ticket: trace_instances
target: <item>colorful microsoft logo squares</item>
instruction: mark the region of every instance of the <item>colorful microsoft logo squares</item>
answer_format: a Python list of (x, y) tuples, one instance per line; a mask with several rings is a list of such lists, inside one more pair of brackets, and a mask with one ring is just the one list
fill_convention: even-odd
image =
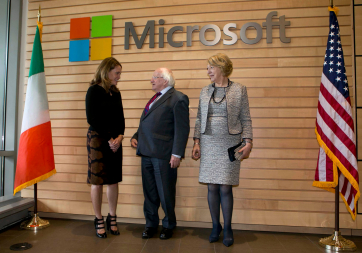
[(101, 37), (112, 36), (112, 15), (107, 15), (103, 16), (98, 16), (92, 17), (92, 28), (91, 35), (93, 38), (96, 37)]
[(87, 17), (83, 18), (75, 18), (70, 20), (70, 39), (80, 39), (89, 38), (90, 36), (90, 17)]
[(69, 46), (69, 61), (71, 62), (84, 61), (88, 61), (89, 59), (89, 40), (77, 40), (75, 41), (70, 41)]
[(110, 38), (103, 38), (101, 39), (92, 39), (91, 42), (91, 60), (103, 60), (103, 59), (111, 56), (112, 39)]
[[(107, 15), (101, 16), (92, 17), (92, 26), (90, 21), (91, 17), (70, 19), (70, 38), (71, 40), (69, 44), (69, 62), (85, 61), (89, 61), (89, 48), (90, 50), (90, 56), (91, 60), (102, 60), (108, 57), (111, 57), (112, 45), (112, 38), (99, 38), (100, 37), (112, 36), (112, 15)], [(90, 37), (90, 34), (92, 38), (98, 38), (100, 39), (85, 39)]]

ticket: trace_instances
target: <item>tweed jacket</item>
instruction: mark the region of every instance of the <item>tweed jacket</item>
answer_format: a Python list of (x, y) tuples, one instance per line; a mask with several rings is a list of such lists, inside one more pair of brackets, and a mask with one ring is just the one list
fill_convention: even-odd
[[(226, 89), (227, 117), (229, 134), (235, 135), (240, 133), (242, 139), (246, 138), (253, 139), (252, 127), (252, 123), (250, 115), (249, 105), (246, 87), (238, 83), (232, 82)], [(196, 122), (195, 124), (194, 139), (196, 138), (200, 139), (201, 134), (205, 133), (207, 120), (208, 120), (208, 109), (210, 100), (215, 89), (214, 84), (210, 84), (202, 89), (200, 95), (199, 104)]]

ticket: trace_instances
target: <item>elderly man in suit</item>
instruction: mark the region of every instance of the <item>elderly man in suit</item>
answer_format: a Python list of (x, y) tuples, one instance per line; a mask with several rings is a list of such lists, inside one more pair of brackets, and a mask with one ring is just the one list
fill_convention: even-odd
[(161, 203), (165, 216), (162, 222), (163, 228), (160, 234), (160, 239), (168, 239), (172, 237), (173, 230), (176, 225), (175, 206), (175, 202), (177, 171), (181, 159), (184, 155), (190, 129), (189, 122), (189, 100), (186, 95), (174, 89), (175, 81), (171, 70), (164, 68), (160, 68), (154, 71), (151, 81), (152, 89), (156, 93), (147, 104), (141, 116), (140, 122), (138, 130), (133, 136), (131, 140), (131, 146), (137, 148), (137, 155), (141, 156), (142, 181), (145, 200), (144, 201), (144, 213), (146, 220), (146, 227), (142, 235), (143, 238), (151, 238), (156, 233), (159, 222), (158, 210)]

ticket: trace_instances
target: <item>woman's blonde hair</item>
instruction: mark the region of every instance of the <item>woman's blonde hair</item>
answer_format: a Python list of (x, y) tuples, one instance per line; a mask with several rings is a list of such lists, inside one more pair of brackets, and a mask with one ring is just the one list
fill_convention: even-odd
[(115, 85), (111, 85), (111, 81), (108, 77), (108, 73), (112, 70), (117, 66), (123, 67), (122, 66), (119, 61), (112, 57), (108, 57), (110, 58), (106, 58), (101, 62), (96, 71), (93, 79), (90, 84), (90, 86), (95, 85), (100, 85), (106, 90), (107, 94), (110, 90), (115, 92), (119, 92), (119, 90)]
[(219, 67), (221, 70), (222, 75), (225, 77), (229, 77), (232, 73), (233, 69), (233, 64), (229, 57), (226, 54), (220, 53), (217, 54), (212, 56), (208, 59), (208, 64), (215, 67)]

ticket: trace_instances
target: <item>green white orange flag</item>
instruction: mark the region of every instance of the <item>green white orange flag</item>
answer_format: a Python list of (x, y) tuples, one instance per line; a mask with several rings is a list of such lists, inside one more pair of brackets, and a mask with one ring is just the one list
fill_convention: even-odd
[(22, 125), (19, 146), (15, 179), (14, 186), (14, 194), (19, 191), (38, 182), (46, 179), (56, 173), (54, 159), (51, 128), (45, 78), (43, 57), (39, 29), (37, 25), (36, 32), (34, 41), (30, 67), (26, 97)]

